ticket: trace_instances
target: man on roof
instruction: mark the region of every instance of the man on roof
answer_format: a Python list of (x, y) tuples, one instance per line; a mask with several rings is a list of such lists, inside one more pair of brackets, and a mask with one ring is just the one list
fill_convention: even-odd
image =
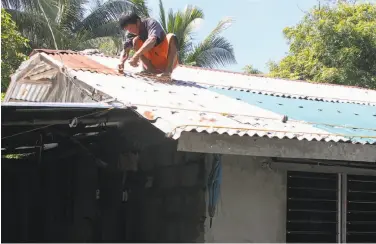
[(121, 28), (127, 31), (125, 38), (123, 50), (120, 57), (119, 71), (123, 70), (125, 61), (128, 59), (130, 49), (134, 48), (135, 52), (134, 55), (130, 58), (129, 62), (131, 66), (136, 67), (141, 59), (145, 71), (166, 76), (170, 76), (173, 70), (178, 65), (177, 50), (177, 40), (175, 34), (166, 34), (163, 28), (159, 22), (152, 18), (142, 19), (135, 13), (131, 13), (129, 14), (125, 14), (120, 17), (119, 22)]

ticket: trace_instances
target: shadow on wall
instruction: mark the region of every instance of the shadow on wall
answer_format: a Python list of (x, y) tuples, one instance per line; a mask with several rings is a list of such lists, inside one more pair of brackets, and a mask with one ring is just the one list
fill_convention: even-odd
[[(2, 242), (202, 242), (204, 238), (204, 225), (206, 209), (205, 196), (205, 156), (201, 154), (176, 152), (176, 142), (165, 138), (158, 141), (154, 139), (153, 144), (147, 143), (138, 148), (134, 147), (136, 140), (148, 140), (141, 135), (115, 131), (85, 145), (99, 158), (106, 163), (108, 167), (100, 167), (93, 158), (74, 143), (62, 138), (57, 148), (44, 152), (41, 159), (35, 156), (20, 160), (2, 158)], [(140, 128), (129, 127), (129, 131), (148, 131)], [(149, 132), (149, 137), (160, 136)]]

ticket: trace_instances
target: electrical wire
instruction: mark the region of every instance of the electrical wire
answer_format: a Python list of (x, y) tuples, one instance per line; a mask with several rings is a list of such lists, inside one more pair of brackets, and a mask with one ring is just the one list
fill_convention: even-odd
[[(169, 106), (152, 105), (148, 104), (136, 103), (130, 103), (131, 106), (139, 106), (157, 108), (176, 110), (205, 113), (216, 114), (229, 117), (232, 116), (240, 116), (253, 118), (257, 119), (261, 119), (272, 120), (281, 121), (281, 118), (258, 116), (246, 114), (236, 113), (229, 113), (214, 111), (206, 110), (202, 110), (185, 108)], [(371, 128), (359, 127), (351, 126), (336, 124), (325, 123), (313, 122), (298, 120), (292, 119), (288, 119), (288, 121), (290, 121), (303, 124), (314, 125), (320, 125), (324, 126), (335, 127), (351, 129), (365, 130), (372, 131), (376, 131), (376, 128)], [(136, 77), (131, 76), (135, 79)], [(147, 76), (145, 76), (149, 78), (151, 77)]]
[[(257, 116), (248, 114), (234, 113), (228, 113), (215, 111), (194, 109), (184, 108), (179, 107), (167, 106), (154, 105), (138, 103), (131, 103), (127, 105), (130, 106), (135, 106), (135, 107), (139, 106), (164, 109), (177, 110), (192, 112), (196, 112), (213, 114), (217, 114), (223, 116), (225, 116), (231, 118), (231, 116), (240, 116), (258, 119), (272, 120), (276, 121), (280, 121), (283, 119), (279, 118), (271, 117)], [(341, 128), (354, 129), (363, 130), (376, 131), (376, 128), (368, 128), (349, 126), (337, 124), (324, 123), (314, 122), (305, 121), (292, 119), (288, 119), (288, 121), (290, 121), (302, 124), (315, 125), (320, 125), (332, 127), (337, 127)]]
[[(336, 124), (322, 123), (304, 121), (296, 120), (290, 120), (292, 121), (304, 124), (317, 125), (321, 125), (325, 126), (345, 128), (352, 129), (358, 129), (365, 130), (376, 131), (376, 127), (375, 129), (371, 128), (365, 128), (349, 126)], [(63, 73), (66, 78), (75, 86), (83, 91), (81, 88), (72, 81), (70, 76), (67, 72), (67, 68), (64, 63), (63, 59), (60, 53), (58, 52), (57, 52), (61, 60), (61, 61), (63, 68)], [(256, 118), (260, 119), (279, 120), (278, 118), (265, 117), (259, 116), (254, 116), (246, 114), (236, 114), (232, 113), (226, 115), (233, 116), (240, 116)], [(38, 1), (39, 5), (43, 12), (50, 29), (55, 45), (56, 50), (58, 51), (58, 49), (52, 29), (49, 23), (49, 21), (39, 0)], [(210, 111), (195, 110), (191, 110), (189, 111), (208, 113), (214, 113), (223, 115), (227, 113), (225, 113)], [(225, 86), (221, 85), (221, 87), (233, 88), (246, 90), (250, 88), (248, 88), (232, 86)], [(190, 109), (185, 109), (173, 107), (167, 107), (159, 106), (159, 108), (177, 109), (182, 110), (188, 110)], [(156, 107), (158, 106), (154, 106), (142, 104), (134, 104), (132, 105), (141, 106), (147, 106)], [(263, 90), (258, 90), (256, 91), (265, 92), (271, 92), (273, 91)], [(211, 84), (200, 82), (200, 84), (212, 85), (213, 87), (213, 84)], [(93, 100), (98, 102), (95, 98), (88, 94)], [(329, 98), (331, 99), (335, 99), (339, 100), (340, 99), (334, 98)], [(299, 95), (297, 94), (289, 94), (292, 95)], [(357, 101), (355, 100), (348, 100), (351, 101)], [(363, 101), (358, 101), (361, 102), (365, 102)]]
[[(52, 36), (55, 48), (60, 59), (62, 64), (63, 69), (61, 69), (61, 70), (63, 74), (71, 83), (82, 91), (81, 87), (77, 86), (71, 79), (70, 75), (67, 72), (67, 68), (61, 55), (58, 51), (59, 51), (56, 41), (56, 39), (51, 26), (48, 18), (41, 3), (40, 4), (40, 0), (38, 0), (38, 4), (41, 10), (46, 21)], [(35, 131), (47, 128), (55, 125), (57, 124), (50, 124), (44, 126), (21, 132), (8, 136), (3, 137), (0, 139), (6, 139), (21, 135)], [(88, 116), (93, 115), (104, 112), (114, 109), (114, 107), (113, 107), (104, 111), (100, 111), (92, 113), (77, 117), (74, 119), (80, 119)], [(94, 101), (96, 101), (93, 97), (88, 94)]]
[[(187, 111), (191, 111), (205, 113), (220, 114), (223, 116), (239, 116), (250, 117), (258, 119), (279, 120), (281, 119), (277, 118), (265, 117), (260, 116), (256, 116), (245, 114), (227, 113), (212, 111), (207, 111), (192, 109), (181, 108), (165, 106), (155, 106), (144, 104), (131, 104), (137, 106), (143, 106), (163, 108), (183, 110)], [(321, 123), (312, 122), (297, 120), (288, 120), (295, 122), (303, 124), (317, 125), (321, 125), (325, 126), (345, 128), (352, 129), (359, 129), (363, 130), (376, 131), (376, 128), (365, 128), (349, 126), (341, 125), (337, 124)], [(42, 5), (41, 6), (40, 0), (38, 0), (39, 7), (40, 7), (45, 17), (53, 38), (56, 51), (59, 51), (56, 41), (52, 28), (46, 15)], [(57, 52), (61, 60), (63, 68), (63, 73), (66, 78), (75, 86), (82, 90), (81, 88), (72, 81), (70, 76), (67, 72), (67, 68), (64, 63), (61, 53)], [(274, 91), (262, 90), (258, 90), (247, 88), (242, 87), (230, 86), (221, 85), (220, 87), (233, 88), (245, 90), (252, 90), (262, 92), (270, 92), (275, 93)], [(211, 126), (209, 125), (205, 126), (199, 125), (200, 127), (219, 128), (235, 129), (246, 130), (250, 130), (249, 128), (235, 128), (216, 126)], [(262, 129), (258, 128), (259, 129), (250, 129), (253, 130), (260, 130), (274, 132), (297, 133), (303, 133), (305, 134), (310, 132), (302, 132), (282, 131)], [(358, 100), (351, 100), (334, 98), (320, 97), (326, 99), (340, 100), (351, 101), (356, 101)], [(175, 133), (179, 127), (190, 126), (198, 126), (196, 125), (181, 125), (174, 128)], [(372, 136), (362, 136), (355, 136), (353, 137), (370, 138), (376, 138)], [(325, 134), (331, 136), (335, 135), (340, 136), (349, 136), (342, 134)], [(206, 83), (200, 82), (200, 84), (210, 85), (215, 87), (215, 85)], [(301, 96), (302, 95), (296, 94), (288, 94), (291, 95)], [(370, 103), (365, 101), (358, 101), (364, 103)], [(93, 97), (88, 94), (94, 101), (96, 101)], [(323, 132), (321, 135), (325, 135)]]
[[(8, 136), (2, 137), (1, 140), (10, 138), (21, 135), (31, 132), (36, 131), (47, 128), (58, 124), (49, 124), (44, 126), (32, 129), (21, 132)], [(84, 118), (88, 116), (97, 114), (110, 111), (110, 110), (114, 109), (114, 106), (103, 111), (99, 111), (87, 114), (77, 117), (73, 118), (79, 120), (80, 119)]]

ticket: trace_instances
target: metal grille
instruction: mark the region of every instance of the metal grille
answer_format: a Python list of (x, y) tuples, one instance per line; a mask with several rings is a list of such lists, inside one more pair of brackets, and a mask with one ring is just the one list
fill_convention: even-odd
[(347, 182), (348, 187), (347, 190), (347, 242), (352, 243), (356, 242), (359, 243), (376, 243), (376, 176), (362, 176), (348, 175)]
[(338, 174), (333, 174), (302, 172), (288, 172), (287, 189), (287, 223), (286, 242), (290, 243), (295, 242), (309, 243), (336, 242), (337, 238), (338, 210)]

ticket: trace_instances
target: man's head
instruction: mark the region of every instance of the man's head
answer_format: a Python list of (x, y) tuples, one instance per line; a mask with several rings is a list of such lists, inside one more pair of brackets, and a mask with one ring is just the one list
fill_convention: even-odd
[(131, 13), (129, 14), (124, 14), (120, 17), (119, 22), (121, 28), (133, 34), (138, 35), (140, 30), (140, 25), (141, 21), (140, 17), (136, 14), (135, 13)]

